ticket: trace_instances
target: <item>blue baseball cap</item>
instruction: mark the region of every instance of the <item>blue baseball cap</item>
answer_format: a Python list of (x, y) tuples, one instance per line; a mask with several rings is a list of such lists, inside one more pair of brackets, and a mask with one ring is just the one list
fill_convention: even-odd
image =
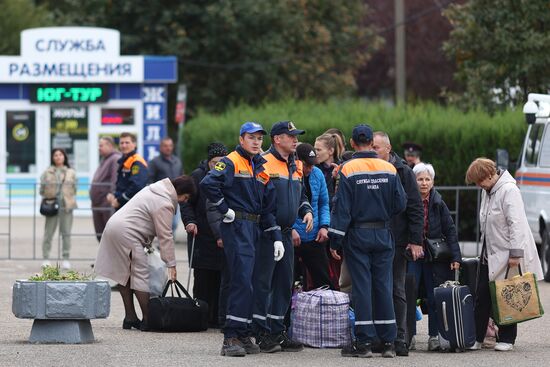
[(255, 122), (246, 122), (241, 126), (240, 131), (240, 133), (241, 137), (244, 133), (248, 133), (252, 134), (257, 132), (261, 132), (264, 135), (268, 134), (267, 133), (260, 124), (259, 124)]
[(372, 128), (368, 125), (364, 124), (360, 124), (360, 125), (355, 126), (352, 132), (352, 138), (355, 143), (359, 142), (361, 136), (363, 136), (369, 141), (373, 139), (373, 132)]
[(306, 131), (297, 129), (292, 121), (282, 121), (275, 123), (272, 127), (270, 133), (271, 136), (275, 136), (277, 135), (286, 134), (295, 136), (297, 135), (301, 135), (305, 133), (305, 132)]

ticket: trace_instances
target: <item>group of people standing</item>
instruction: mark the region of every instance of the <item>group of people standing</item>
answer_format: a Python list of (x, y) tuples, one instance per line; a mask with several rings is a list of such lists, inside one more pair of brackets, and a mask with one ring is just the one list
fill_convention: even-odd
[[(459, 270), (462, 260), (456, 229), (449, 209), (434, 187), (435, 171), (433, 166), (420, 161), (420, 146), (407, 142), (404, 160), (393, 151), (388, 134), (381, 131), (375, 132), (367, 125), (358, 125), (353, 129), (350, 144), (354, 152), (346, 152), (343, 134), (335, 129), (317, 137), (314, 147), (306, 143), (299, 144), (297, 137), (305, 133), (288, 120), (274, 124), (270, 131), (271, 145), (267, 151), (262, 151), (263, 137), (269, 133), (256, 123), (246, 123), (241, 128), (238, 147), (226, 156), (225, 147), (215, 161), (202, 163), (196, 180), (205, 208), (183, 219), (191, 241), (209, 230), (212, 223), (218, 223), (209, 242), (225, 260), (218, 274), (222, 292), (208, 291), (220, 300), (219, 312), (215, 316), (223, 326), (224, 338), (221, 355), (240, 356), (259, 352), (298, 351), (304, 347), (286, 335), (284, 319), (289, 306), (293, 281), (300, 272), (306, 284), (313, 288), (323, 285), (350, 291), (355, 311), (355, 342), (341, 351), (345, 357), (371, 357), (373, 351), (380, 351), (384, 357), (407, 356), (417, 331), (407, 329), (407, 306), (405, 294), (406, 273), (413, 275), (418, 289), (422, 286), (427, 294), (429, 334), (428, 351), (440, 350), (437, 325), (437, 309), (433, 293), (435, 287), (454, 278), (453, 273)], [(477, 298), (478, 341), (483, 341), (488, 319), (487, 282), (501, 275), (494, 273), (484, 279), (483, 271), (486, 261), (482, 260), (478, 288), (484, 296)], [(517, 228), (512, 221), (509, 226), (522, 233), (518, 242), (514, 234), (507, 238), (512, 249), (526, 249), (525, 267), (538, 272), (537, 258), (533, 256), (534, 243), (527, 228)], [(426, 239), (444, 239), (451, 249), (452, 257), (446, 262), (431, 262), (424, 244)], [(495, 348), (500, 351), (511, 349), (516, 335), (505, 329)], [(494, 190), (479, 177), (468, 179), (488, 192)], [(514, 198), (514, 216), (523, 213), (523, 204)], [(514, 259), (523, 251), (511, 250), (498, 256)], [(193, 213), (193, 201), (182, 205)], [(509, 173), (498, 172), (505, 182)], [(495, 167), (491, 179), (498, 182)], [(502, 234), (509, 233), (511, 228), (501, 228)], [(510, 260), (511, 267), (520, 261)], [(477, 342), (473, 349), (479, 349), (481, 344)], [(487, 243), (483, 248), (487, 257)], [(495, 162), (485, 160), (493, 167)], [(202, 216), (202, 225), (196, 222)]]
[[(290, 121), (279, 121), (268, 131), (255, 121), (241, 125), (238, 146), (231, 153), (222, 143), (210, 143), (206, 158), (190, 176), (181, 176), (181, 162), (171, 154), (173, 143), (168, 139), (163, 140), (160, 156), (148, 163), (137, 154), (135, 136), (125, 133), (120, 136), (120, 155), (109, 137), (100, 139), (99, 151), (103, 159), (94, 178), (91, 193), (94, 210), (94, 223), (100, 244), (95, 267), (96, 274), (117, 281), (125, 308), (124, 329), (136, 328), (147, 332), (147, 302), (149, 298), (147, 259), (143, 250), (157, 236), (161, 258), (167, 263), (171, 280), (177, 277), (173, 234), (178, 218), (174, 219), (179, 207), (188, 237), (188, 247), (195, 280), (192, 294), (210, 304), (210, 326), (223, 328), (222, 356), (302, 350), (304, 345), (291, 339), (286, 331), (285, 318), (289, 309), (294, 281), (300, 273), (307, 289), (324, 285), (351, 293), (355, 314), (355, 341), (340, 352), (346, 357), (370, 357), (377, 351), (384, 357), (407, 356), (413, 348), (415, 330), (407, 328), (406, 273), (415, 276), (417, 289), (423, 284), (428, 300), (428, 351), (439, 350), (436, 307), (433, 289), (453, 276), (460, 266), (462, 259), (455, 226), (449, 210), (434, 186), (435, 168), (419, 160), (418, 146), (405, 147), (405, 161), (394, 152), (388, 135), (363, 124), (354, 127), (349, 142), (353, 151), (347, 151), (344, 135), (338, 129), (331, 129), (317, 138), (314, 146), (298, 142), (298, 136), (306, 134)], [(518, 266), (542, 279), (542, 273), (533, 238), (528, 226), (519, 190), (509, 172), (498, 170), (493, 161), (481, 157), (471, 163), (465, 179), (483, 189), (480, 217), (483, 248), (478, 272), (476, 308), (477, 343), (471, 349), (481, 349), (491, 308), (487, 290), (489, 281), (503, 278), (506, 269)], [(52, 166), (41, 177), (41, 195), (60, 198), (61, 207), (57, 219), (46, 219), (46, 233), (60, 221), (64, 238), (63, 257), (69, 259), (70, 237), (65, 245), (63, 230), (70, 234), (72, 211), (76, 206), (76, 174), (70, 169), (63, 149), (53, 149)], [(424, 242), (430, 239), (444, 239), (451, 249), (452, 257), (444, 262), (431, 261)], [(512, 350), (517, 334), (517, 326), (501, 327), (496, 351)], [(133, 304), (134, 293), (144, 316), (139, 320)], [(264, 137), (269, 134), (271, 145), (265, 152), (262, 148)], [(45, 239), (44, 258), (50, 253)]]

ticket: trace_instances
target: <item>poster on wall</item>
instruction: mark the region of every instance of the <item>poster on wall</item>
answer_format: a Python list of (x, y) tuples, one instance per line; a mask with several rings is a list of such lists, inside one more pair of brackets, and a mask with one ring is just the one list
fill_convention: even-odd
[(36, 136), (36, 129), (35, 131), (36, 120), (35, 111), (6, 111), (6, 141), (7, 145), (6, 170), (7, 173), (34, 173), (36, 170), (36, 146), (35, 142)]
[(61, 148), (65, 150), (68, 156), (70, 165), (79, 173), (89, 172), (88, 145), (88, 124), (87, 107), (81, 106), (66, 106), (62, 107), (51, 107), (51, 148)]

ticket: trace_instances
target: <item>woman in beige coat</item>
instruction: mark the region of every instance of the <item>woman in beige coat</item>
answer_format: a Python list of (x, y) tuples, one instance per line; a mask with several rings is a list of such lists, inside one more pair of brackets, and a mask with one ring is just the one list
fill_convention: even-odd
[[(147, 323), (149, 293), (148, 276), (148, 262), (143, 247), (150, 245), (156, 235), (158, 239), (161, 257), (168, 267), (170, 279), (176, 280), (176, 264), (174, 242), (172, 230), (172, 221), (179, 202), (186, 202), (190, 196), (195, 194), (196, 190), (192, 177), (187, 176), (180, 176), (173, 180), (163, 179), (141, 190), (109, 219), (102, 236), (95, 265), (96, 274), (116, 281), (125, 307), (124, 329), (136, 328), (144, 331), (148, 330)], [(134, 307), (133, 298), (135, 292), (142, 312), (143, 320), (139, 321)]]
[[(483, 244), (480, 261), (475, 312), (477, 337), (475, 345), (470, 349), (480, 349), (484, 339), (491, 310), (491, 301), (489, 290), (489, 281), (504, 279), (508, 267), (513, 268), (521, 266), (522, 272), (531, 272), (539, 279), (543, 279), (543, 274), (535, 243), (526, 218), (523, 201), (515, 180), (507, 171), (497, 170), (495, 162), (485, 158), (478, 158), (471, 163), (466, 174), (466, 182), (475, 184), (483, 189), (480, 213), (481, 240)], [(517, 334), (517, 324), (504, 326), (499, 326), (498, 342), (493, 349), (499, 351), (512, 351)]]
[(50, 265), (49, 260), (52, 238), (56, 230), (59, 222), (59, 228), (62, 238), (62, 267), (66, 269), (70, 268), (69, 258), (71, 245), (71, 234), (73, 219), (73, 211), (77, 206), (76, 202), (77, 184), (76, 171), (70, 167), (66, 153), (63, 149), (55, 148), (51, 154), (51, 166), (47, 168), (41, 176), (40, 183), (40, 194), (43, 199), (57, 199), (59, 206), (57, 215), (45, 217), (45, 231), (42, 245), (42, 249), (44, 261), (43, 265)]

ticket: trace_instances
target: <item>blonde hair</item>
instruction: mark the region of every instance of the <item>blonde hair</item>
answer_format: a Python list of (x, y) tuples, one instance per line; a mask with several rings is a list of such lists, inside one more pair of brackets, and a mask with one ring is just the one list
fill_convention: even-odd
[(475, 159), (468, 168), (466, 173), (465, 180), (467, 184), (473, 183), (476, 184), (488, 178), (489, 178), (497, 173), (496, 167), (496, 163), (490, 159), (483, 157)]
[(316, 141), (320, 141), (324, 143), (328, 148), (333, 148), (333, 157), (335, 163), (341, 160), (342, 153), (344, 152), (344, 147), (341, 136), (335, 133), (329, 134), (330, 133), (325, 133), (316, 138)]

